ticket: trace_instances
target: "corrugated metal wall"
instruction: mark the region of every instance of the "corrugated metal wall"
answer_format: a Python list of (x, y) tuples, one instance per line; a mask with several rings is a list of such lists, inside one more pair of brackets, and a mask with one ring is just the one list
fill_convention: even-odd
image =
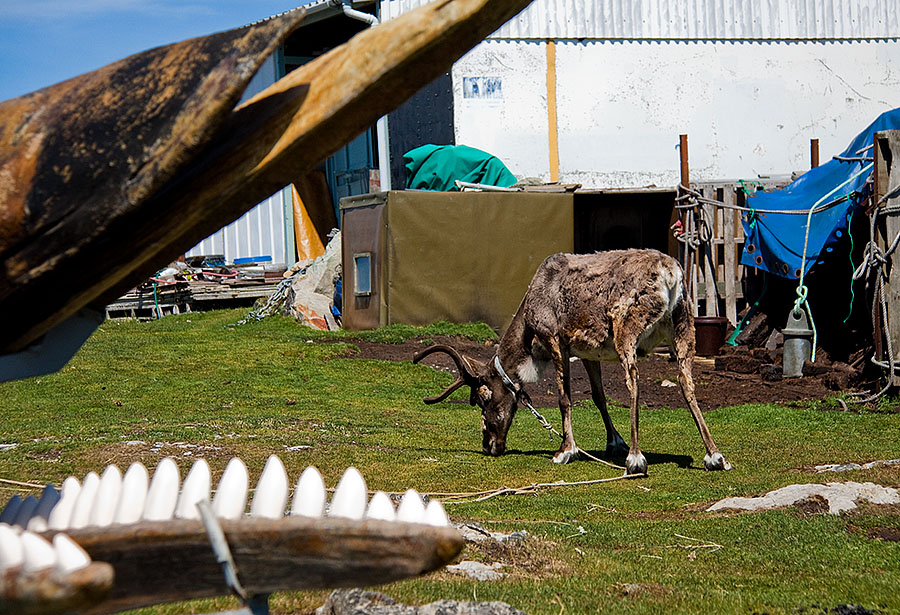
[[(900, 37), (900, 2), (896, 0), (535, 0), (526, 10), (496, 31), (490, 38), (525, 39), (648, 39), (688, 40), (812, 40), (883, 39)], [(424, 4), (430, 0), (383, 0), (380, 5), (382, 19), (389, 19)]]
[[(291, 194), (289, 190), (282, 190), (261, 203), (233, 223), (221, 229), (198, 244), (185, 255), (190, 256), (224, 255), (226, 262), (232, 263), (235, 258), (270, 256), (273, 263), (294, 264), (293, 227)], [(285, 232), (289, 224), (291, 232)]]

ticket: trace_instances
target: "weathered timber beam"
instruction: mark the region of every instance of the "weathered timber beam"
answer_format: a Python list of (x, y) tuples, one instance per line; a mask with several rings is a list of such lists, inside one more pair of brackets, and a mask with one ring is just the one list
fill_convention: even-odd
[[(140, 183), (123, 186), (124, 201), (144, 199), (138, 206), (121, 209), (102, 223), (102, 232), (93, 233), (74, 250), (54, 251), (39, 247), (44, 242), (41, 236), (4, 253), (5, 271), (0, 279), (0, 307), (21, 326), (0, 333), (0, 352), (20, 349), (82, 306), (108, 302), (205, 237), (236, 218), (287, 183), (307, 171), (443, 72), (459, 57), (526, 6), (530, 0), (441, 0), (362, 32), (346, 44), (295, 71), (230, 114), (213, 139), (192, 161), (157, 189), (147, 190), (144, 185), (155, 185), (150, 172)], [(43, 265), (55, 257), (53, 268)]]
[[(357, 521), (334, 518), (310, 519), (299, 517), (286, 517), (278, 520), (252, 519), (220, 521), (236, 565), (240, 582), (250, 595), (280, 591), (376, 585), (425, 574), (446, 565), (463, 549), (464, 541), (454, 528), (395, 522)], [(86, 611), (94, 614), (109, 613), (160, 603), (229, 594), (221, 567), (217, 562), (201, 521), (176, 520), (66, 531), (68, 535), (85, 549), (95, 561), (109, 562), (115, 571), (115, 581), (107, 599)]]

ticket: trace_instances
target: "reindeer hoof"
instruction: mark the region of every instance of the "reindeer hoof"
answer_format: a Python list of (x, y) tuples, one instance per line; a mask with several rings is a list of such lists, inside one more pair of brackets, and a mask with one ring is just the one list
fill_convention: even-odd
[(551, 460), (555, 463), (562, 464), (566, 464), (575, 459), (577, 451), (563, 450), (557, 452)]
[(630, 454), (627, 456), (625, 465), (626, 469), (626, 475), (645, 474), (647, 473), (648, 463), (646, 459), (642, 453), (639, 452)]
[(704, 462), (705, 468), (710, 471), (731, 470), (732, 466), (724, 457), (722, 454), (717, 452), (711, 455), (705, 455)]
[(621, 437), (617, 437), (612, 441), (608, 442), (603, 456), (608, 459), (625, 454), (629, 451), (629, 446)]

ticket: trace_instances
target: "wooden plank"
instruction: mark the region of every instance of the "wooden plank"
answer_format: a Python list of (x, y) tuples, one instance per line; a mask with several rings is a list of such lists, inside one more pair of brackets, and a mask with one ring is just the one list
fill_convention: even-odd
[[(723, 230), (724, 238), (724, 264), (725, 302), (726, 316), (732, 325), (737, 325), (737, 307), (736, 280), (739, 274), (736, 258), (735, 231), (736, 211), (731, 209), (725, 209)], [(735, 189), (731, 187), (723, 191), (723, 201), (733, 206), (735, 200)]]
[[(876, 155), (878, 165), (876, 177), (878, 188), (874, 193), (884, 195), (891, 188), (900, 184), (900, 131), (886, 131), (876, 133), (876, 150), (881, 150)], [(895, 354), (894, 361), (900, 360), (900, 315), (896, 309), (900, 304), (900, 255), (895, 251), (891, 256), (888, 268), (889, 274), (884, 290), (889, 313), (889, 329), (885, 334), (889, 336)], [(883, 216), (884, 223), (883, 250), (900, 232), (900, 213)], [(900, 207), (900, 198), (894, 197), (886, 200), (880, 207)], [(900, 372), (894, 376), (894, 386), (900, 385)], [(888, 361), (887, 353), (882, 353), (883, 360)]]
[[(306, 172), (449, 68), (453, 62), (526, 6), (530, 0), (448, 0), (424, 6), (356, 35), (352, 40), (294, 71), (238, 108), (233, 108), (256, 69), (298, 24), (302, 14), (295, 12), (240, 29), (145, 52), (86, 75), (0, 105), (0, 175), (18, 179), (0, 184), (0, 247), (4, 252), (4, 275), (0, 277), (0, 311), (17, 326), (0, 328), (0, 353), (21, 350), (86, 305), (103, 306), (171, 260)], [(76, 155), (84, 172), (63, 163)], [(238, 48), (233, 54), (220, 51), (226, 41)], [(98, 121), (109, 130), (97, 132), (87, 130)], [(136, 83), (136, 74), (143, 75), (148, 83)], [(109, 97), (111, 104), (96, 105)]]
[[(705, 292), (704, 316), (717, 316), (718, 306), (715, 280), (715, 256), (714, 247), (709, 241), (705, 241), (700, 245), (703, 252), (702, 264), (703, 268), (703, 278), (706, 285)], [(707, 225), (706, 237), (710, 238), (715, 235), (715, 205), (704, 204), (702, 208), (704, 221)], [(715, 192), (713, 188), (709, 187), (704, 189), (704, 196), (711, 199), (715, 199)]]

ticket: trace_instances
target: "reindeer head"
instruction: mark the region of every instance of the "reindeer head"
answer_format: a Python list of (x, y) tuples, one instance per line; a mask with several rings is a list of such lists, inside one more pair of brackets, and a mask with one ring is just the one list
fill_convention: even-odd
[(505, 452), (507, 434), (517, 407), (516, 396), (504, 383), (502, 378), (491, 363), (486, 364), (460, 354), (455, 348), (445, 345), (434, 345), (416, 354), (413, 360), (414, 364), (434, 352), (443, 352), (450, 356), (456, 365), (459, 374), (454, 382), (438, 396), (424, 398), (425, 404), (432, 404), (442, 401), (459, 388), (465, 385), (470, 387), (470, 405), (478, 405), (482, 411), (483, 452), (487, 455), (498, 456)]

